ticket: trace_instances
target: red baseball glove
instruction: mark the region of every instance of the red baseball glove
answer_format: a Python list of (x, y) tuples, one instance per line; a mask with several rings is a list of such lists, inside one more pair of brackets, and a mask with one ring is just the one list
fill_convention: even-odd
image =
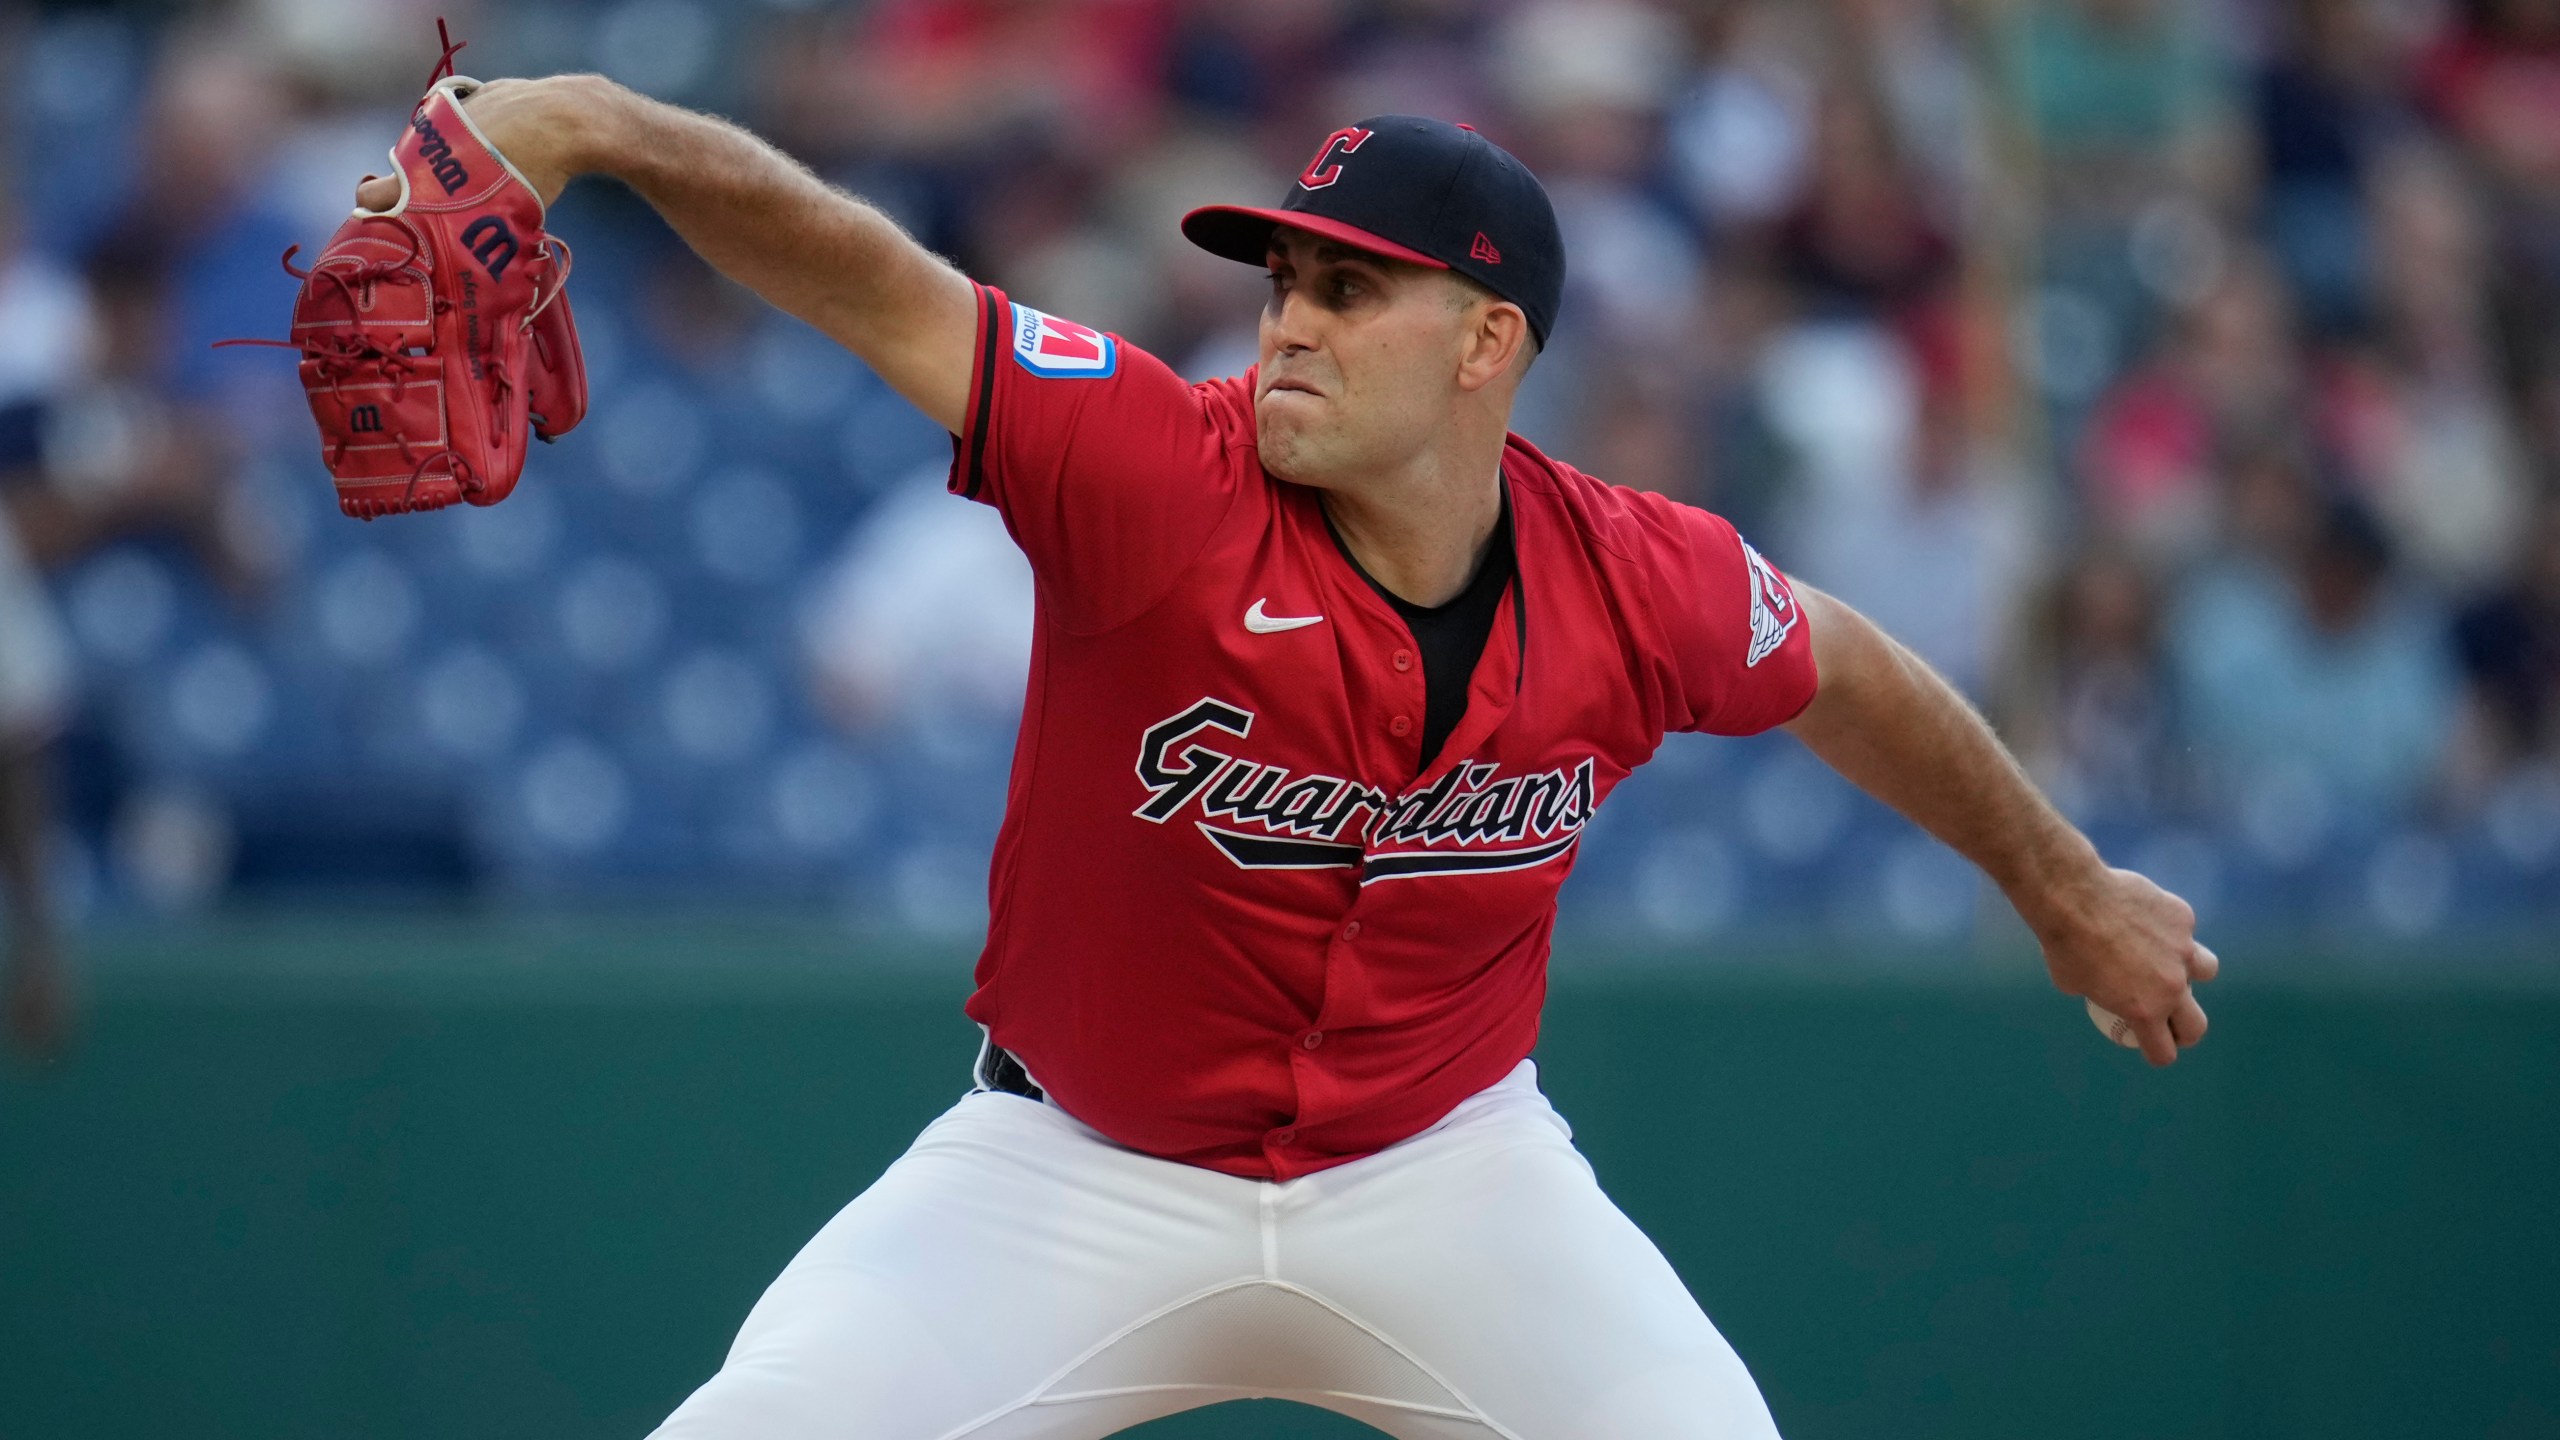
[(287, 344), (301, 353), (299, 371), (345, 514), (360, 518), (504, 500), (520, 476), (530, 435), (549, 441), (578, 424), (587, 406), (583, 363), (564, 287), (571, 263), (567, 245), (544, 232), (544, 207), (537, 193), (481, 135), (460, 103), (479, 83), (450, 73), (452, 44), (391, 157), (402, 198), (386, 212), (357, 211), (340, 227), (308, 272), (285, 265), (302, 283)]

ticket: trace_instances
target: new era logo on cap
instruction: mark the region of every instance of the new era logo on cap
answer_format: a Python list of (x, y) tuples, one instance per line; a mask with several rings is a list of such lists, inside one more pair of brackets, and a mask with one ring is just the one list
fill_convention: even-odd
[(1116, 371), (1117, 343), (1112, 336), (1088, 326), (1049, 315), (1026, 306), (1014, 304), (1014, 352), (1017, 362), (1031, 373), (1048, 378), (1106, 378)]
[(1469, 252), (1471, 258), (1489, 265), (1500, 265), (1502, 257), (1500, 251), (1483, 232), (1478, 231)]

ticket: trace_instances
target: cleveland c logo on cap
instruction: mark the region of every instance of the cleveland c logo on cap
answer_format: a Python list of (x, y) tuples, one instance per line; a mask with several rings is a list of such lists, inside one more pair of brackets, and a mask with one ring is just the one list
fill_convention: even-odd
[(1299, 178), (1298, 185), (1309, 190), (1326, 188), (1337, 182), (1341, 175), (1342, 165), (1333, 158), (1337, 152), (1346, 157), (1356, 152), (1372, 135), (1371, 131), (1354, 126), (1341, 128), (1329, 135)]

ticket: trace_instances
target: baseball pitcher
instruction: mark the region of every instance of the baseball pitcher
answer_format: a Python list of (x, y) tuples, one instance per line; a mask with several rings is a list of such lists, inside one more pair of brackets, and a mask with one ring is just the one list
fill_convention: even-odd
[[(645, 197), (710, 264), (839, 341), (956, 438), (949, 489), (1000, 514), (1036, 572), (1037, 635), (970, 1014), (987, 1032), (972, 1090), (807, 1245), (752, 1309), (723, 1366), (657, 1432), (667, 1440), (1070, 1440), (1237, 1397), (1288, 1397), (1414, 1440), (1666, 1440), (1776, 1433), (1749, 1373), (1657, 1251), (1601, 1192), (1531, 1063), (1557, 894), (1598, 805), (1675, 730), (1745, 735), (1779, 727), (1986, 870), (2038, 936), (2058, 987), (2107, 1008), (2162, 1066), (2207, 1029), (2190, 987), (2216, 972), (2186, 903), (2098, 858), (1955, 692), (1863, 617), (1785, 576), (1714, 514), (1593, 479), (1507, 432), (1515, 393), (1557, 320), (1566, 260), (1549, 198), (1521, 162), (1466, 126), (1388, 114), (1325, 135), (1277, 208), (1209, 207), (1182, 221), (1194, 243), (1270, 274), (1254, 370), (1195, 385), (1119, 337), (968, 280), (880, 215), (739, 129), (584, 76), (454, 87), (471, 127), (547, 203), (576, 174), (611, 174)], [(360, 205), (386, 211), (413, 192), (395, 177), (361, 186)]]

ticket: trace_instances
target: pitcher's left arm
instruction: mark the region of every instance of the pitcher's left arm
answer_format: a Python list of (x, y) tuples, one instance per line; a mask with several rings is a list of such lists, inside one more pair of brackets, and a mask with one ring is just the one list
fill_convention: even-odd
[(2066, 993), (2086, 997), (2129, 1022), (2150, 1062), (2165, 1066), (2205, 1036), (2207, 1019), (2191, 988), (2216, 974), (2219, 960), (2194, 937), (2195, 913), (2186, 902), (2137, 873), (2108, 866), (2086, 838), (2049, 803), (1976, 710), (1926, 663), (1848, 605), (1800, 583), (1794, 587), (1812, 638), (1818, 681), (1814, 698), (1786, 728), (1837, 771), (1965, 856), (1992, 878), (2036, 935), (2055, 984)]

